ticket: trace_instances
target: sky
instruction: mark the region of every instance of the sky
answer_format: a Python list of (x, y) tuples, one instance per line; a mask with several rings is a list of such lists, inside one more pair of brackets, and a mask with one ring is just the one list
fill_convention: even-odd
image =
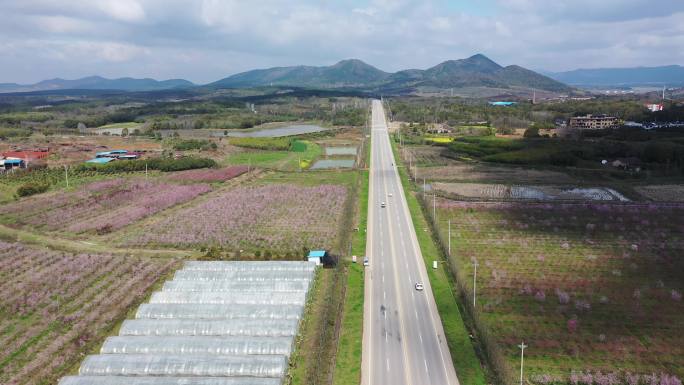
[(111, 77), (151, 77), (157, 79), (182, 78), (202, 84), (250, 69), (292, 65), (331, 65), (343, 59), (357, 58), (388, 72), (412, 68), (426, 69), (445, 60), (465, 58), (480, 52), (503, 65), (517, 64), (535, 70), (559, 71), (587, 68), (648, 66), (684, 64), (684, 0), (276, 0), (0, 0), (0, 81), (25, 84), (56, 77), (71, 79), (92, 75)]

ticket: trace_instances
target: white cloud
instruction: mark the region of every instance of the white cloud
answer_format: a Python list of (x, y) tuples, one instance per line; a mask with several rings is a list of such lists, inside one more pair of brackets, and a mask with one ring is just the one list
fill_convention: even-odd
[[(265, 0), (250, 2), (242, 0), (93, 0), (0, 0), (0, 46), (12, 48), (3, 53), (0, 63), (0, 81), (31, 80), (74, 73), (124, 73), (130, 75), (186, 77), (192, 80), (209, 81), (246, 69), (282, 65), (305, 64), (316, 65), (331, 64), (340, 59), (356, 57), (390, 71), (409, 68), (425, 68), (445, 60), (465, 57), (481, 52), (504, 64), (518, 64), (529, 67), (557, 70), (581, 67), (650, 65), (684, 63), (684, 0), (481, 0), (494, 5), (491, 12), (469, 12), (474, 6), (451, 9), (444, 0), (347, 0), (340, 2)], [(25, 64), (32, 60), (44, 60), (40, 67)]]
[(116, 20), (127, 22), (140, 22), (145, 20), (146, 14), (142, 5), (138, 2), (134, 0), (115, 0), (111, 1), (106, 0), (94, 2), (99, 9), (107, 15)]

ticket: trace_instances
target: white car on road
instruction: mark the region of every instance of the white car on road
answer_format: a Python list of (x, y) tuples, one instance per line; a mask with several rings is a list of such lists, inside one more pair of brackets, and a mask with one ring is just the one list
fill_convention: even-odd
[(418, 291), (422, 291), (424, 288), (423, 284), (419, 282), (415, 284), (415, 289)]
[(385, 201), (381, 202), (381, 208), (385, 208), (386, 207), (386, 203), (384, 202)]

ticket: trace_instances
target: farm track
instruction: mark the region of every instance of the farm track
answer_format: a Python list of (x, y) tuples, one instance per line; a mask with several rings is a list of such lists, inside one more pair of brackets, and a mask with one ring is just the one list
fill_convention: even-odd
[(1, 224), (0, 225), (0, 239), (6, 239), (23, 243), (49, 247), (56, 250), (77, 253), (103, 253), (119, 255), (134, 255), (152, 257), (166, 257), (170, 258), (179, 257), (186, 257), (197, 253), (196, 251), (179, 249), (152, 249), (120, 248), (98, 243), (86, 243), (78, 240), (59, 238), (52, 234), (48, 235), (39, 234), (25, 230), (17, 229)]

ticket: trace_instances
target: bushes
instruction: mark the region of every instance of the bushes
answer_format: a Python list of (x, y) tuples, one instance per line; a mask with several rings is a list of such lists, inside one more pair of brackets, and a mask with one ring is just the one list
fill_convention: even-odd
[(146, 160), (115, 161), (110, 163), (101, 165), (97, 164), (83, 164), (76, 167), (76, 171), (93, 171), (107, 173), (127, 172), (144, 171), (146, 168), (150, 170), (158, 170), (163, 172), (180, 171), (194, 169), (216, 167), (216, 161), (206, 158), (186, 157), (181, 159), (165, 158), (154, 158)]
[(229, 143), (235, 146), (261, 150), (280, 151), (306, 152), (308, 147), (306, 141), (298, 140), (290, 138), (272, 138), (268, 137), (264, 138), (248, 137), (244, 137), (242, 138), (231, 138)]
[(290, 146), (290, 150), (294, 152), (306, 152), (308, 147), (306, 142), (305, 141), (293, 140)]
[(231, 138), (229, 141), (230, 144), (235, 146), (248, 148), (261, 150), (282, 151), (286, 151), (290, 149), (292, 139), (286, 138), (267, 138), (245, 137), (241, 138)]
[(213, 142), (208, 140), (200, 140), (191, 139), (187, 140), (183, 140), (173, 143), (173, 149), (178, 151), (197, 150), (213, 150), (217, 149), (217, 145)]
[(530, 164), (543, 165), (566, 166), (573, 166), (577, 164), (578, 159), (574, 154), (569, 151), (560, 150), (554, 147), (552, 148), (532, 148), (516, 151), (505, 152), (486, 156), (481, 159), (485, 161), (492, 162), (515, 164)]
[(30, 182), (23, 185), (18, 188), (16, 193), (18, 197), (25, 197), (45, 192), (49, 189), (50, 185), (49, 183), (34, 182)]

